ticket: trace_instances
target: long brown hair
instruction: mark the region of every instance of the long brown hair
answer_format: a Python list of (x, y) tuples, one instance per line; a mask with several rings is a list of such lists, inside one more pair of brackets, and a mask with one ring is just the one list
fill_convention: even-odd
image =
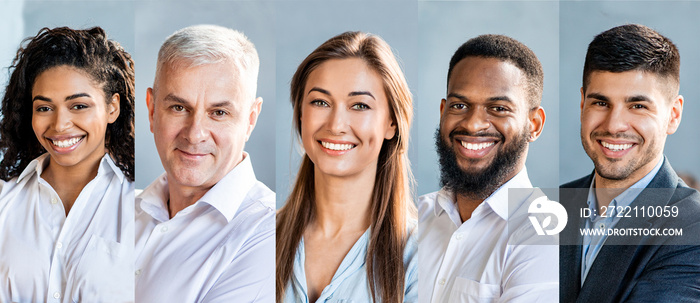
[[(412, 201), (410, 187), (412, 180), (407, 154), (409, 131), (412, 118), (412, 97), (403, 74), (388, 44), (378, 36), (360, 32), (346, 32), (328, 40), (311, 53), (300, 65), (294, 75), (291, 84), (291, 100), (294, 112), (294, 123), (297, 131), (301, 136), (301, 108), (306, 82), (311, 72), (327, 60), (334, 59), (361, 58), (381, 76), (389, 104), (392, 119), (398, 128), (396, 134), (392, 139), (384, 141), (379, 156), (370, 209), (371, 213), (370, 238), (366, 261), (369, 286), (373, 301), (396, 303), (403, 302), (405, 274), (403, 259), (404, 248), (409, 233), (407, 229), (407, 219), (415, 217), (415, 207)], [(282, 302), (286, 286), (292, 277), (294, 258), (303, 233), (307, 225), (313, 218), (315, 210), (314, 164), (305, 153), (300, 167), (294, 187), (284, 206), (277, 212), (276, 262), (277, 266), (276, 289), (277, 302)]]

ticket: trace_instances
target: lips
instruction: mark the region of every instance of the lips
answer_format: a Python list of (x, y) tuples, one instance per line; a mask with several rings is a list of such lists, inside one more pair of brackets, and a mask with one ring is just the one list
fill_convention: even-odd
[(492, 136), (477, 136), (457, 134), (451, 136), (458, 147), (456, 148), (460, 155), (466, 158), (477, 159), (482, 158), (489, 154), (494, 149), (496, 144), (501, 141), (500, 139)]
[(617, 141), (602, 139), (595, 140), (599, 145), (603, 154), (609, 158), (618, 158), (622, 157), (632, 150), (638, 143), (626, 141)]
[(51, 147), (58, 153), (65, 153), (73, 151), (84, 139), (87, 135), (80, 135), (76, 136), (75, 135), (71, 136), (65, 136), (45, 137), (51, 143)]
[(464, 148), (471, 150), (477, 151), (494, 145), (496, 141), (481, 143), (470, 143), (463, 141), (459, 141)]
[(337, 156), (345, 154), (357, 147), (357, 144), (347, 141), (342, 141), (326, 139), (322, 139), (317, 141), (321, 146), (323, 151), (328, 154), (333, 156)]
[(328, 142), (324, 141), (320, 141), (321, 145), (325, 148), (336, 151), (344, 151), (349, 150), (355, 147), (357, 146), (355, 144), (347, 143), (341, 144)]

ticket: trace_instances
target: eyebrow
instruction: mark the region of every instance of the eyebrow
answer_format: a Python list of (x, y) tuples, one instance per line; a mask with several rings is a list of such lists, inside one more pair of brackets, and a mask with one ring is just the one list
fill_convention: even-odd
[[(78, 93), (69, 96), (65, 98), (65, 101), (67, 101), (83, 97), (86, 97), (91, 98), (91, 96), (89, 94), (85, 93)], [(49, 102), (54, 102), (49, 98), (41, 95), (37, 95), (31, 100), (34, 101), (39, 100)]]
[(586, 98), (592, 98), (597, 99), (603, 101), (609, 102), (609, 98), (608, 97), (598, 93), (590, 93), (586, 95)]
[(171, 93), (166, 96), (165, 96), (163, 100), (165, 101), (169, 101), (175, 103), (184, 104), (188, 104), (189, 102), (183, 98), (182, 98)]
[[(353, 91), (348, 94), (349, 97), (355, 96), (366, 95), (376, 100), (376, 98), (368, 91)], [(318, 87), (315, 87), (311, 88), (307, 94), (307, 95), (314, 91), (330, 96), (332, 96), (330, 92), (324, 89)]]
[[(646, 96), (644, 95), (635, 95), (626, 98), (624, 103), (643, 102), (652, 102), (652, 100)], [(603, 101), (609, 102), (610, 100), (608, 97), (598, 93), (591, 93), (586, 96), (586, 98), (592, 98), (597, 99)]]
[[(512, 99), (507, 96), (496, 96), (492, 97), (488, 97), (487, 102), (491, 102), (504, 101), (510, 103), (514, 103)], [(469, 98), (465, 96), (455, 93), (449, 93), (446, 98), (450, 98), (450, 97), (459, 99), (463, 101), (469, 101)]]

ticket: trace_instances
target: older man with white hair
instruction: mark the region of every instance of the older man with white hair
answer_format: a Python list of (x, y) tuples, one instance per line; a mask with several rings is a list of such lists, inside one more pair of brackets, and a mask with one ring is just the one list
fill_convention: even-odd
[(198, 25), (182, 29), (169, 36), (159, 51), (154, 85), (147, 92), (150, 127), (165, 173), (146, 188), (136, 199), (136, 302), (274, 302), (275, 255), (274, 193), (255, 178), (249, 155), (243, 150), (261, 112), (262, 98), (255, 98), (259, 61), (254, 45), (241, 33), (220, 26)]

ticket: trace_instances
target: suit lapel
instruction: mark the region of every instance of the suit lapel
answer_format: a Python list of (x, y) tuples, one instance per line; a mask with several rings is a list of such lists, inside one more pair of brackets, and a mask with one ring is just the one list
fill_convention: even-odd
[(582, 182), (575, 184), (569, 188), (563, 188), (560, 192), (560, 199), (566, 209), (569, 219), (566, 227), (560, 235), (560, 302), (575, 302), (579, 294), (581, 286), (581, 274), (582, 238), (578, 229), (585, 227), (585, 221), (580, 217), (579, 212), (581, 208), (588, 208), (586, 204), (588, 189), (594, 175), (590, 175), (588, 178), (584, 178)]
[[(629, 286), (624, 280), (626, 275), (631, 271), (636, 271), (647, 264), (638, 264), (640, 260), (634, 260), (642, 244), (653, 244), (654, 239), (659, 237), (621, 237), (610, 236), (606, 240), (589, 271), (578, 298), (578, 302), (611, 302), (619, 299), (622, 294), (630, 291)], [(630, 205), (631, 209), (652, 206), (667, 205), (674, 192), (677, 183), (675, 175), (666, 159), (657, 174), (648, 185)], [(654, 218), (631, 217), (633, 218), (623, 218), (616, 224), (614, 228), (650, 228), (653, 224)]]

